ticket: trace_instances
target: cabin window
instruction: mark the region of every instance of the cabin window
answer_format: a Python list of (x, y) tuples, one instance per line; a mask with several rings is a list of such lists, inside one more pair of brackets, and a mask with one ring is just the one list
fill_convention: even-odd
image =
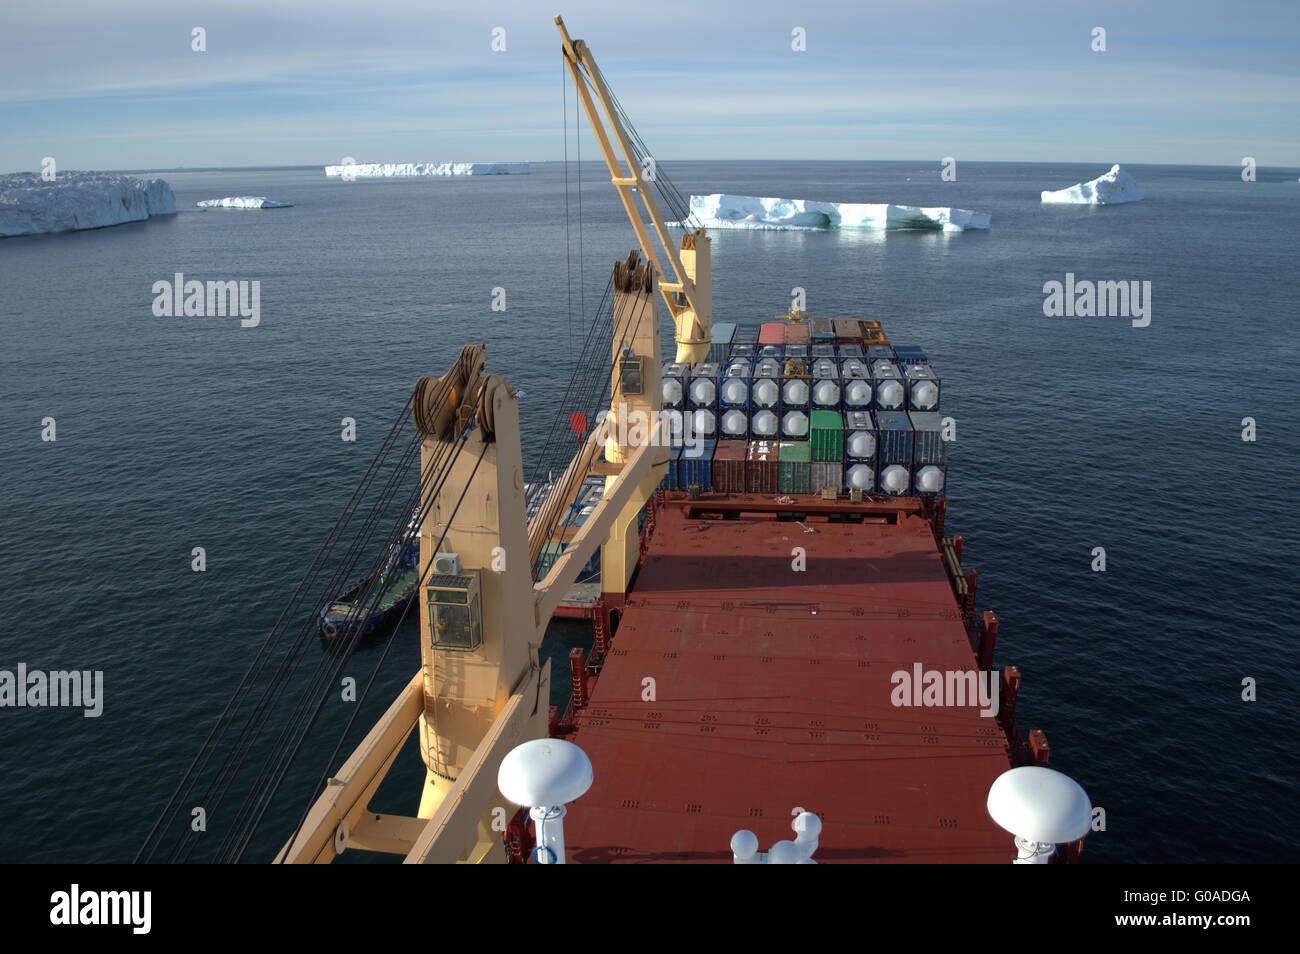
[(475, 651), (482, 642), (479, 584), (477, 575), (438, 575), (431, 578), (426, 587), (426, 597), (429, 615), (431, 647), (435, 649), (459, 651)]

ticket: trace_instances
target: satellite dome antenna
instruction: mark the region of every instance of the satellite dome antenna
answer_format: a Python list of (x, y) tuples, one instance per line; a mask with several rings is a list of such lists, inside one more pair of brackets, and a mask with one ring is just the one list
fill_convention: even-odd
[(988, 814), (998, 825), (1014, 835), (1018, 854), (1013, 864), (1045, 864), (1049, 862), (1058, 845), (1082, 839), (1091, 829), (1092, 806), (1086, 792), (1069, 776), (1042, 766), (1021, 766), (1002, 773), (994, 782), (989, 791), (987, 805)]
[(528, 741), (512, 749), (502, 761), (498, 773), (498, 787), (502, 795), (512, 803), (529, 808), (530, 817), (535, 821), (537, 846), (534, 850), (534, 860), (540, 864), (562, 864), (566, 861), (562, 819), (566, 813), (565, 804), (583, 795), (593, 783), (593, 770), (589, 759), (579, 747), (566, 741), (546, 738)]
[(795, 840), (776, 841), (768, 852), (760, 852), (758, 838), (752, 831), (745, 829), (735, 832), (730, 843), (734, 864), (818, 864), (812, 857), (818, 847), (822, 824), (820, 817), (810, 812), (801, 811), (791, 824), (796, 836)]

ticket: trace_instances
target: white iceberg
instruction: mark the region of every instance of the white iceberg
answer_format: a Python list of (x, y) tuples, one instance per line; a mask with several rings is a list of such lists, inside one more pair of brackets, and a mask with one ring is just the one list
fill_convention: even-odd
[(705, 228), (720, 229), (792, 230), (861, 229), (893, 230), (916, 229), (958, 232), (970, 229), (985, 230), (990, 228), (990, 214), (946, 207), (918, 207), (888, 204), (845, 203), (712, 194), (690, 196), (690, 207), (693, 217)]
[(1109, 172), (1093, 180), (1075, 185), (1063, 190), (1041, 192), (1041, 201), (1045, 203), (1066, 204), (1089, 204), (1093, 205), (1110, 204), (1138, 201), (1144, 198), (1132, 176), (1121, 168), (1120, 164), (1115, 164)]
[(44, 181), (40, 173), (19, 173), (0, 175), (0, 237), (4, 237), (106, 227), (146, 219), (154, 215), (174, 214), (176, 210), (174, 193), (166, 181), (92, 172), (58, 172), (54, 181)]
[(261, 196), (237, 196), (218, 199), (204, 200), (197, 202), (196, 205), (201, 208), (224, 208), (247, 209), (280, 208), (290, 208), (293, 204)]
[(328, 165), (324, 167), (326, 175), (345, 178), (396, 177), (403, 176), (445, 176), (530, 174), (530, 164), (525, 162), (407, 162), (403, 163), (350, 163), (342, 165)]

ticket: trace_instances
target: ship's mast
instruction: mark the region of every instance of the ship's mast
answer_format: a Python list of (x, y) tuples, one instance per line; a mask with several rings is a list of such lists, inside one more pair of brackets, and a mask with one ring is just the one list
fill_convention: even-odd
[[(571, 39), (561, 17), (554, 18), (562, 38), (564, 59), (615, 186), (642, 249), (657, 272), (659, 292), (675, 322), (676, 361), (690, 363), (705, 361), (710, 346), (712, 310), (710, 241), (703, 228), (686, 234), (676, 248), (653, 194), (654, 170), (639, 160), (601, 72), (585, 42)], [(663, 253), (652, 240), (633, 196), (640, 198)], [(622, 163), (611, 141), (611, 133), (622, 154)], [(597, 108), (595, 99), (599, 100), (605, 119)]]

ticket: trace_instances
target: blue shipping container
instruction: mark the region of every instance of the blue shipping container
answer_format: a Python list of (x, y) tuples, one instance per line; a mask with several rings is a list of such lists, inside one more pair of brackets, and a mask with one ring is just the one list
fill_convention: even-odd
[(882, 466), (893, 464), (911, 465), (913, 458), (914, 431), (911, 420), (906, 412), (877, 410), (874, 415), (878, 432), (878, 454)]
[(702, 492), (712, 490), (711, 479), (713, 457), (717, 442), (713, 440), (703, 440), (684, 445), (678, 462), (678, 489), (684, 490), (691, 484), (697, 484)]

